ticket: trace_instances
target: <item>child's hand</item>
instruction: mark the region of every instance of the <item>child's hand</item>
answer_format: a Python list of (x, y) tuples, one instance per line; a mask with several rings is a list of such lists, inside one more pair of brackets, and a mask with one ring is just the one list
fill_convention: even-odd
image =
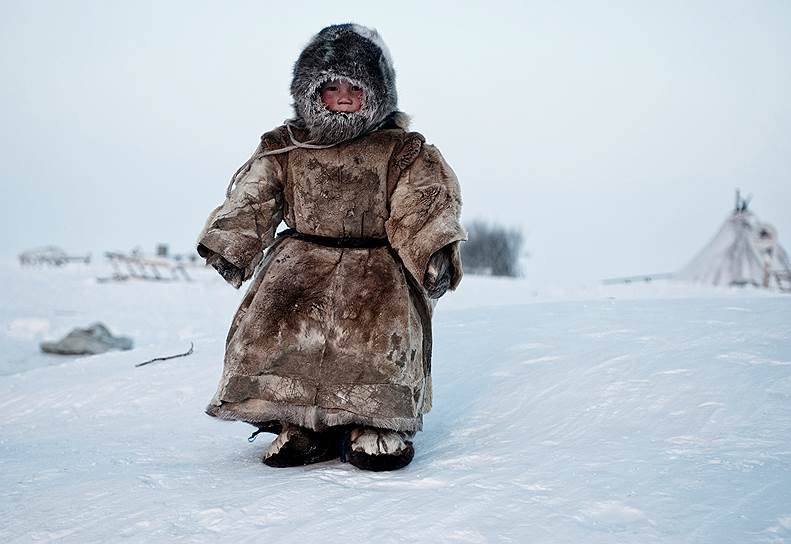
[(448, 245), (435, 253), (430, 257), (423, 283), (429, 297), (433, 299), (437, 299), (444, 295), (450, 286), (451, 280), (450, 249)]
[(238, 289), (242, 285), (244, 275), (243, 270), (235, 266), (218, 254), (213, 253), (208, 257), (206, 258), (206, 262), (215, 268), (224, 279), (234, 287)]

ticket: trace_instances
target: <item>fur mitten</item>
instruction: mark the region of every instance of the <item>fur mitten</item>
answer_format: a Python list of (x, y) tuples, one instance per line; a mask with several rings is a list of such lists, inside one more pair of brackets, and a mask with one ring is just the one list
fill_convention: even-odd
[(207, 263), (214, 267), (223, 278), (234, 287), (238, 289), (242, 285), (244, 273), (243, 270), (235, 266), (218, 254), (212, 253), (206, 260)]
[(452, 270), (451, 261), (451, 246), (447, 245), (432, 255), (429, 260), (426, 273), (424, 278), (423, 285), (426, 290), (429, 297), (433, 299), (437, 299), (444, 295), (450, 286)]

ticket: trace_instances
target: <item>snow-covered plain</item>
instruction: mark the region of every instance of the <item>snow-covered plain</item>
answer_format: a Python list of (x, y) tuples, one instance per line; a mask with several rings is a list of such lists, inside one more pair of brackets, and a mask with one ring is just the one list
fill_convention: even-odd
[[(75, 265), (63, 270), (23, 270), (7, 262), (0, 271), (0, 542), (215, 542), (513, 542), (698, 543), (791, 542), (791, 297), (751, 291), (715, 290), (668, 285), (538, 291), (525, 282), (466, 277), (459, 291), (441, 301), (435, 316), (434, 409), (426, 418), (424, 432), (415, 437), (416, 457), (409, 467), (396, 473), (366, 473), (336, 461), (295, 469), (270, 469), (259, 461), (270, 434), (248, 444), (249, 425), (213, 420), (202, 413), (219, 377), (225, 331), (241, 295), (208, 271), (197, 271), (191, 284), (99, 284), (92, 280), (97, 271)], [(58, 358), (37, 353), (37, 343), (98, 320), (136, 340), (136, 350), (82, 358)], [(186, 350), (192, 340), (195, 354), (134, 369), (134, 363)]]

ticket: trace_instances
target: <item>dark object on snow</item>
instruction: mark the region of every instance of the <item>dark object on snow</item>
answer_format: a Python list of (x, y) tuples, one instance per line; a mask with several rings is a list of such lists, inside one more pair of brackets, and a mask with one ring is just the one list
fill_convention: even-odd
[(110, 350), (130, 350), (133, 346), (133, 340), (127, 337), (114, 337), (102, 323), (96, 323), (87, 328), (75, 328), (63, 338), (54, 342), (41, 342), (40, 347), (43, 352), (64, 355), (90, 355), (103, 353)]
[(135, 365), (135, 367), (139, 367), (147, 365), (155, 362), (164, 361), (177, 358), (188, 356), (192, 354), (194, 346), (193, 342), (190, 342), (190, 348), (186, 352), (173, 355), (169, 356), (159, 357), (142, 362)]
[(522, 233), (516, 229), (508, 229), (502, 226), (477, 220), (466, 226), (469, 240), (461, 245), (461, 252), (465, 270), (469, 273), (496, 276), (516, 277), (520, 276), (519, 261), (523, 240)]
[(672, 279), (675, 275), (671, 273), (657, 273), (653, 274), (648, 274), (633, 276), (613, 278), (609, 278), (602, 280), (602, 284), (606, 285), (619, 284), (627, 284), (643, 282), (648, 283), (658, 280)]

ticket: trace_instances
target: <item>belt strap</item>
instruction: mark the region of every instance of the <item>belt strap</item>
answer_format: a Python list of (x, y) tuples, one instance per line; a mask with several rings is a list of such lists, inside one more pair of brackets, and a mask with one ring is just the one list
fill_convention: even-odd
[(299, 232), (294, 229), (287, 229), (278, 234), (278, 237), (285, 236), (329, 247), (346, 248), (374, 248), (387, 246), (390, 241), (386, 238), (369, 238), (347, 237), (329, 237), (312, 234), (307, 234)]

